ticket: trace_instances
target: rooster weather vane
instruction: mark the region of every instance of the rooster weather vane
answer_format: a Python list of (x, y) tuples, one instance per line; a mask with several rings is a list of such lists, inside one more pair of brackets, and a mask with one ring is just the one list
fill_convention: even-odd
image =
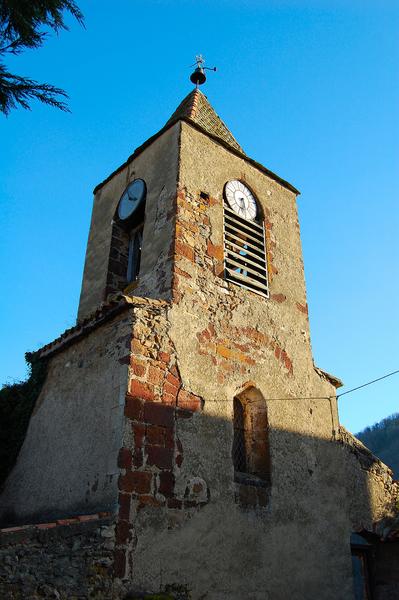
[(201, 54), (196, 56), (196, 62), (192, 66), (196, 66), (196, 68), (190, 77), (191, 83), (195, 84), (196, 88), (205, 83), (206, 79), (205, 70), (216, 71), (216, 67), (210, 68), (205, 66), (205, 60)]

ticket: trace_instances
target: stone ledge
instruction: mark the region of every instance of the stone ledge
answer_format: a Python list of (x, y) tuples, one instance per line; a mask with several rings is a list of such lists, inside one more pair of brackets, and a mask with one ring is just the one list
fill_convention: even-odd
[(109, 512), (100, 512), (95, 514), (85, 515), (80, 515), (76, 517), (62, 519), (58, 519), (53, 522), (34, 524), (29, 524), (5, 528), (0, 528), (0, 538), (9, 534), (13, 534), (27, 532), (32, 532), (45, 530), (79, 524), (82, 524), (90, 522), (97, 522), (110, 519), (113, 515)]
[(57, 338), (44, 346), (35, 352), (27, 353), (29, 357), (45, 358), (62, 350), (66, 347), (85, 336), (92, 331), (125, 310), (131, 308), (146, 307), (154, 309), (159, 309), (170, 305), (169, 301), (160, 300), (143, 297), (129, 296), (122, 293), (116, 293), (108, 296), (107, 300), (99, 306), (96, 311), (73, 327), (66, 330)]

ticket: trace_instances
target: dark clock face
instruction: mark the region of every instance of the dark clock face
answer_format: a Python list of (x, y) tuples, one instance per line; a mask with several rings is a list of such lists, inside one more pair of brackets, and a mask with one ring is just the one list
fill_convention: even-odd
[(128, 185), (119, 202), (118, 209), (118, 216), (123, 221), (131, 217), (144, 200), (146, 195), (146, 187), (145, 182), (141, 179), (136, 179)]

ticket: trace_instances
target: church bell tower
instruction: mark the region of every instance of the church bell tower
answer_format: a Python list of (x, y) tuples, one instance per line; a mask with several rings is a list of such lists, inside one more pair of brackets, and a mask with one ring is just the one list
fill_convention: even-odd
[(206, 75), (198, 65), (194, 79), (197, 86), (183, 100), (161, 130), (134, 151), (128, 160), (96, 187), (76, 326), (34, 354), (47, 364), (48, 374), (33, 414), (21, 453), (0, 497), (0, 515), (13, 513), (15, 522), (36, 522), (104, 511), (111, 513), (116, 537), (107, 542), (112, 548), (114, 598), (123, 598), (134, 589), (143, 593), (175, 590), (177, 598), (230, 600), (347, 599), (353, 595), (349, 540), (354, 524), (368, 528), (375, 516), (366, 499), (382, 495), (380, 482), (354, 465), (353, 451), (343, 454), (345, 441), (339, 425), (335, 390), (340, 381), (313, 365), (295, 187), (247, 155), (198, 87)]

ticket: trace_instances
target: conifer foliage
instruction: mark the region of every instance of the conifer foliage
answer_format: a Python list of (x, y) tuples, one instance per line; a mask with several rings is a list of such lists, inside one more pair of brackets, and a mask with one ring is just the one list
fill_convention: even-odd
[(69, 12), (83, 26), (83, 16), (79, 8), (73, 0), (0, 0), (0, 111), (8, 115), (12, 109), (19, 107), (30, 109), (30, 102), (35, 99), (65, 111), (69, 110), (65, 101), (68, 97), (65, 91), (47, 83), (40, 83), (27, 77), (13, 74), (7, 68), (4, 61), (10, 55), (17, 55), (28, 49), (37, 49), (43, 44), (48, 34), (48, 30), (52, 30), (57, 33), (63, 29), (68, 29), (64, 20), (65, 12)]

